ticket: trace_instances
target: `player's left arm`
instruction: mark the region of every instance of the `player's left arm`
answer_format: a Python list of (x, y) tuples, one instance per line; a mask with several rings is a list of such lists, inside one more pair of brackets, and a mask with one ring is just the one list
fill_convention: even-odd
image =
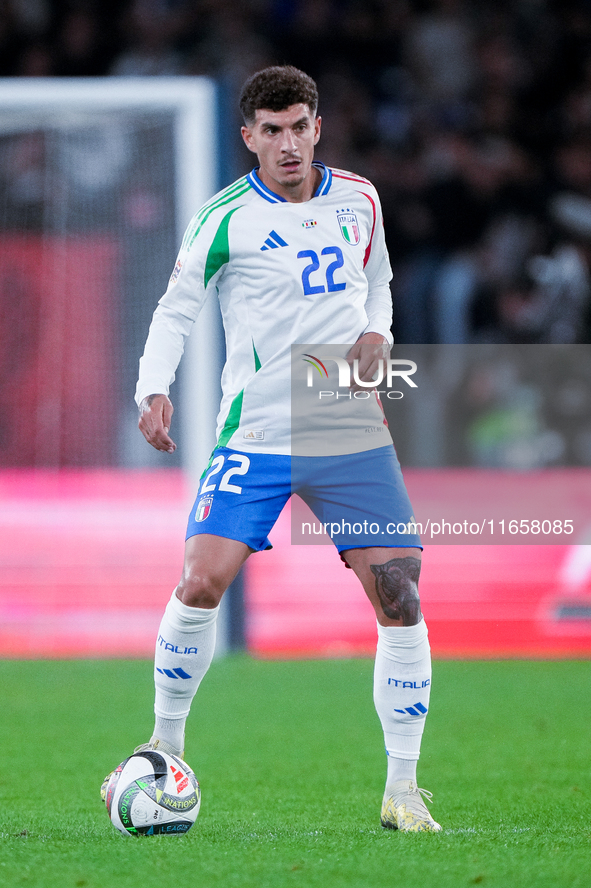
[(380, 359), (386, 361), (390, 355), (390, 344), (383, 334), (369, 331), (361, 336), (347, 354), (347, 360), (352, 367), (354, 360), (358, 360), (358, 374), (361, 381), (368, 382), (374, 378), (379, 368)]
[(349, 351), (347, 358), (351, 365), (356, 358), (359, 362), (359, 378), (364, 381), (370, 381), (375, 375), (379, 366), (379, 360), (388, 360), (393, 340), (390, 329), (392, 321), (392, 303), (389, 283), (392, 277), (392, 272), (386, 247), (381, 206), (377, 192), (372, 187), (364, 195), (370, 207), (372, 221), (370, 239), (366, 250), (364, 270), (368, 283), (368, 292), (365, 306), (368, 322), (366, 328), (355, 344)]
[(392, 346), (393, 338), (391, 333), (392, 315), (392, 299), (390, 289), (390, 282), (392, 278), (392, 271), (386, 246), (382, 212), (379, 197), (373, 186), (364, 191), (364, 196), (371, 208), (372, 216), (372, 228), (369, 242), (367, 246), (364, 261), (364, 271), (368, 284), (368, 291), (365, 306), (368, 323), (363, 333), (373, 332), (380, 333)]

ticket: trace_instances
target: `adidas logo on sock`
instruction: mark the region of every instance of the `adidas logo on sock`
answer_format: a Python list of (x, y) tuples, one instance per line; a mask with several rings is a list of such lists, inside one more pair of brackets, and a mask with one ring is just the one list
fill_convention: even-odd
[(276, 249), (280, 247), (284, 247), (288, 246), (288, 245), (275, 230), (272, 230), (260, 250), (263, 251), (270, 249)]
[(180, 667), (173, 670), (169, 669), (164, 669), (157, 667), (157, 671), (162, 674), (174, 679), (190, 679), (192, 676), (187, 673)]
[(426, 714), (428, 710), (422, 703), (418, 702), (412, 706), (407, 707), (403, 709), (395, 709), (394, 711), (398, 713), (405, 714), (409, 714), (413, 716), (421, 716)]

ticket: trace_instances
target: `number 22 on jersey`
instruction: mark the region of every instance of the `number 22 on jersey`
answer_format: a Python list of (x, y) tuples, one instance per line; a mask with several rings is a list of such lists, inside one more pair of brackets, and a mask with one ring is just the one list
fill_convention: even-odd
[(321, 261), (314, 250), (305, 250), (298, 252), (297, 258), (309, 260), (308, 264), (303, 268), (302, 275), (303, 290), (305, 295), (310, 295), (345, 290), (346, 282), (336, 282), (334, 278), (335, 272), (344, 266), (344, 259), (341, 249), (337, 246), (328, 246), (321, 250), (321, 257), (334, 256), (334, 259), (326, 264), (326, 260)]

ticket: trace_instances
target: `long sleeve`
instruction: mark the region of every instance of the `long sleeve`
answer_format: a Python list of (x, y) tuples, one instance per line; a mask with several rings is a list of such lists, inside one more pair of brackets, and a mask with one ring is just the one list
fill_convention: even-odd
[(154, 314), (143, 354), (139, 366), (139, 375), (136, 391), (135, 399), (138, 406), (144, 398), (151, 394), (162, 393), (168, 395), (171, 385), (175, 378), (176, 371), (184, 350), (185, 341), (190, 332), (193, 321), (172, 308), (159, 304)]
[(365, 306), (368, 319), (368, 324), (364, 332), (377, 332), (384, 336), (392, 346), (393, 338), (391, 333), (392, 315), (392, 301), (389, 283), (392, 277), (392, 272), (385, 242), (382, 213), (379, 199), (376, 192), (372, 189), (372, 194), (365, 194), (372, 204), (374, 215), (374, 225), (365, 268), (365, 272), (368, 280), (368, 293)]
[(215, 275), (209, 270), (217, 255), (213, 249), (220, 224), (220, 210), (207, 205), (192, 220), (187, 229), (166, 291), (160, 300), (153, 317), (143, 355), (140, 360), (139, 373), (135, 399), (138, 406), (147, 395), (159, 393), (168, 394), (184, 349), (185, 341), (210, 292), (215, 286), (220, 271)]

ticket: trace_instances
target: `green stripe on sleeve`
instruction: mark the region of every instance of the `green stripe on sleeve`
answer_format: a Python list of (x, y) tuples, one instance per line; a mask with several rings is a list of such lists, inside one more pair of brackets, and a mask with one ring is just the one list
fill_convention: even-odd
[(187, 235), (184, 242), (188, 241), (187, 248), (191, 247), (211, 213), (223, 206), (237, 199), (250, 190), (250, 185), (247, 184), (246, 186), (232, 194), (225, 199), (221, 199), (213, 203), (209, 206), (204, 207), (197, 215), (197, 225), (191, 235)]
[(245, 176), (243, 178), (234, 183), (212, 198), (200, 208), (191, 221), (185, 233), (182, 244), (183, 248), (188, 248), (193, 242), (212, 211), (230, 202), (248, 191), (250, 187)]
[(220, 223), (210, 247), (207, 257), (204, 275), (204, 286), (206, 287), (211, 279), (219, 269), (229, 261), (229, 238), (228, 233), (230, 218), (240, 207), (235, 207), (227, 213)]

